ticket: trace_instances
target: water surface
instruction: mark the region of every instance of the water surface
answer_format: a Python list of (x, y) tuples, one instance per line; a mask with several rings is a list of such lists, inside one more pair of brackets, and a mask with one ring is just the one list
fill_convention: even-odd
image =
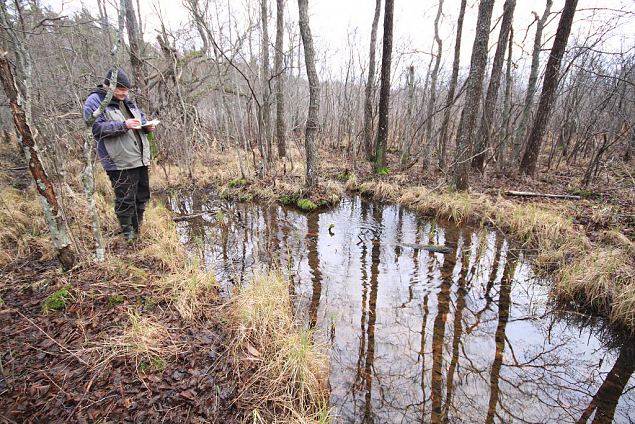
[[(305, 214), (276, 205), (239, 204), (208, 202), (199, 197), (171, 199), (171, 208), (180, 214), (210, 212), (194, 219), (178, 223), (182, 240), (199, 250), (227, 293), (235, 286), (248, 282), (251, 274), (274, 264), (291, 276), (297, 316), (307, 327), (317, 327), (331, 350), (331, 399), (337, 422), (368, 423), (450, 422), (455, 423), (635, 423), (635, 348), (630, 343), (601, 336), (596, 325), (582, 324), (575, 315), (553, 312), (548, 302), (549, 281), (536, 277), (522, 251), (493, 230), (458, 226), (422, 218), (401, 206), (372, 203), (359, 197), (345, 198), (335, 209), (326, 212)], [(431, 253), (420, 246), (429, 244), (450, 246), (449, 254)]]

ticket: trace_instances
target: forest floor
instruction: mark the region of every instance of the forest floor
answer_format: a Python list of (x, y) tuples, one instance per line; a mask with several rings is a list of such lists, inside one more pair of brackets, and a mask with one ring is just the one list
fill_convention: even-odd
[[(317, 383), (307, 394), (287, 390), (295, 385), (291, 376), (277, 382), (282, 387), (272, 388), (270, 372), (288, 368), (280, 364), (279, 344), (302, 343), (302, 330), (285, 318), (267, 316), (267, 311), (277, 311), (289, 304), (288, 291), (247, 293), (241, 299), (264, 299), (258, 305), (238, 299), (230, 302), (219, 297), (212, 276), (201, 272), (180, 244), (168, 211), (153, 203), (140, 242), (128, 246), (117, 236), (108, 183), (102, 172), (97, 179), (98, 205), (106, 234), (108, 260), (100, 265), (90, 261), (90, 233), (81, 195), (66, 200), (76, 239), (83, 248), (83, 260), (71, 271), (62, 273), (47, 239), (45, 227), (19, 153), (2, 148), (0, 182), (2, 192), (0, 248), (0, 422), (237, 422), (267, 420), (276, 415), (322, 423), (329, 418), (324, 406), (327, 362), (317, 350), (304, 358)], [(454, 193), (444, 184), (445, 176), (437, 171), (422, 173), (421, 166), (397, 173), (396, 156), (389, 154), (390, 175), (375, 177), (368, 163), (360, 161), (354, 171), (342, 151), (321, 151), (320, 188), (309, 197), (302, 190), (304, 167), (298, 151), (288, 160), (277, 162), (266, 179), (242, 178), (238, 162), (220, 151), (193, 162), (191, 180), (187, 167), (162, 164), (153, 166), (151, 179), (155, 192), (196, 188), (216, 188), (221, 196), (244, 200), (275, 201), (297, 205), (300, 199), (309, 198), (315, 203), (335, 203), (348, 189), (382, 201), (399, 202), (423, 214), (443, 216), (459, 222), (472, 221), (496, 227), (535, 251), (537, 266), (554, 271), (556, 297), (571, 305), (608, 317), (617, 327), (635, 328), (635, 166), (620, 164), (608, 165), (590, 188), (580, 189), (583, 167), (571, 166), (531, 179), (491, 172), (484, 177), (473, 175), (470, 194)], [(506, 197), (506, 190), (582, 195), (578, 201)], [(263, 278), (280, 291), (279, 275)], [(272, 342), (264, 336), (279, 332), (282, 338)], [(580, 296), (593, 284), (592, 297)]]

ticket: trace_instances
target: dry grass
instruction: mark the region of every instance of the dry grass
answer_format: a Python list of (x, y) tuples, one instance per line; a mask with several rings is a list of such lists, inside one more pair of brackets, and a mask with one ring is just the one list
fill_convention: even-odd
[(166, 360), (171, 356), (178, 354), (181, 349), (172, 339), (168, 330), (164, 325), (146, 316), (142, 316), (137, 310), (131, 309), (128, 312), (128, 321), (126, 326), (122, 330), (121, 334), (110, 339), (105, 346), (112, 351), (112, 355), (117, 356), (125, 356), (133, 358), (137, 367), (141, 371), (149, 370), (152, 371), (161, 371), (166, 365)]
[(218, 286), (213, 275), (202, 270), (197, 261), (193, 260), (177, 273), (170, 274), (160, 279), (157, 284), (159, 288), (179, 313), (182, 318), (187, 321), (201, 320), (210, 316), (211, 310), (213, 304), (218, 301)]
[(369, 182), (362, 183), (359, 187), (359, 192), (365, 195), (369, 195), (373, 197), (373, 199), (380, 201), (396, 201), (400, 195), (400, 191), (399, 187), (393, 184), (387, 182), (381, 181), (367, 181)]
[(142, 248), (137, 254), (140, 259), (150, 260), (159, 264), (161, 270), (167, 271), (178, 272), (183, 266), (185, 262), (186, 254), (184, 246), (180, 241), (175, 225), (168, 210), (160, 203), (155, 201), (151, 201), (146, 209), (141, 235), (142, 237)]
[(38, 256), (42, 260), (49, 260), (55, 257), (55, 252), (51, 243), (36, 192), (31, 188), (25, 191), (20, 191), (10, 188), (0, 190), (0, 267), (20, 258)]
[(287, 279), (278, 273), (256, 276), (252, 283), (235, 296), (230, 305), (229, 324), (235, 335), (230, 350), (235, 357), (237, 372), (241, 374), (250, 369), (248, 380), (244, 381), (239, 399), (259, 411), (267, 422), (314, 422), (327, 415), (325, 408), (328, 398), (328, 358), (323, 347), (315, 342), (312, 332), (304, 329), (295, 323), (292, 316), (292, 308)]
[(556, 278), (555, 295), (565, 301), (573, 301), (584, 306), (589, 306), (595, 310), (608, 315), (612, 322), (622, 325), (635, 326), (635, 269), (631, 263), (632, 257), (622, 249), (616, 248), (595, 248), (591, 253), (580, 256), (570, 264), (560, 269)]

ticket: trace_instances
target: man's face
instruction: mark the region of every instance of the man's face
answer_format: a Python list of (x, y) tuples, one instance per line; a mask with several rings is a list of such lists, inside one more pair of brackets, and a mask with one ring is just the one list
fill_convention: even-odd
[(116, 86), (115, 91), (114, 89), (113, 97), (117, 100), (121, 101), (125, 99), (128, 95), (129, 91), (129, 89), (121, 86)]

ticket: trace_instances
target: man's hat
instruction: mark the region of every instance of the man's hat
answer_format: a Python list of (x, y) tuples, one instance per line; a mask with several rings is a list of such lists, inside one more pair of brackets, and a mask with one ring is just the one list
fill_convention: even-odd
[[(131, 87), (130, 79), (122, 68), (119, 68), (117, 75), (117, 86), (126, 88), (130, 89)], [(106, 77), (104, 81), (104, 85), (110, 85), (110, 80), (112, 76), (113, 70), (112, 68), (107, 71)]]

